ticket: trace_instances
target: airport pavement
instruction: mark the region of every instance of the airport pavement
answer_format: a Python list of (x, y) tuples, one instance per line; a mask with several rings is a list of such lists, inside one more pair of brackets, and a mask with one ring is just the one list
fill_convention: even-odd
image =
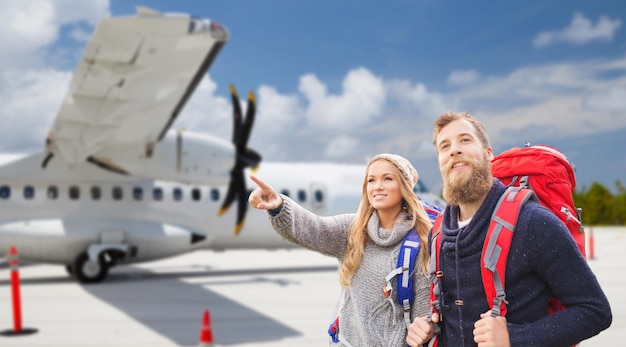
[[(22, 318), (23, 329), (38, 329), (34, 334), (13, 336), (0, 335), (0, 347), (149, 346), (165, 347), (198, 345), (204, 309), (210, 311), (215, 346), (328, 346), (326, 331), (340, 290), (336, 276), (337, 260), (306, 250), (294, 249), (275, 251), (260, 250), (215, 252), (201, 251), (155, 262), (115, 268), (105, 282), (97, 285), (79, 285), (67, 276), (63, 267), (50, 265), (25, 265), (20, 267)], [(611, 327), (597, 336), (581, 343), (582, 347), (622, 345), (626, 339), (626, 299), (620, 292), (626, 288), (625, 268), (626, 264), (626, 228), (594, 228), (594, 257), (589, 262), (604, 288), (612, 306), (614, 320)], [(3, 266), (0, 270), (0, 331), (13, 331), (10, 277), (9, 269)]]

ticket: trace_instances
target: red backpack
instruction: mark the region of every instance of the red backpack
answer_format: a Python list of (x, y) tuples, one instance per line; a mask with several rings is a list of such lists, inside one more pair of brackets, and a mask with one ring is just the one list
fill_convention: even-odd
[[(559, 151), (552, 147), (540, 145), (536, 146), (510, 149), (495, 157), (492, 162), (492, 174), (508, 187), (498, 202), (491, 218), (481, 256), (481, 265), (482, 279), (487, 301), (492, 304), (492, 316), (506, 315), (505, 286), (505, 269), (511, 241), (521, 206), (529, 199), (537, 200), (544, 206), (550, 210), (567, 226), (581, 253), (585, 257), (585, 238), (580, 218), (580, 211), (574, 205), (573, 194), (576, 184), (574, 173), (574, 165)], [(434, 310), (438, 310), (440, 290), (439, 285), (439, 252), (441, 240), (441, 227), (442, 215), (441, 213), (433, 225), (431, 256), (431, 299)], [(563, 308), (558, 298), (552, 297), (547, 312), (552, 313)]]
[(576, 187), (575, 166), (567, 159), (565, 155), (553, 147), (542, 145), (510, 149), (493, 158), (492, 169), (493, 176), (498, 178), (504, 185), (527, 187), (534, 191), (542, 205), (549, 209), (566, 225), (575, 241), (582, 255), (585, 256), (585, 236), (581, 221), (580, 210), (575, 207), (573, 193)]

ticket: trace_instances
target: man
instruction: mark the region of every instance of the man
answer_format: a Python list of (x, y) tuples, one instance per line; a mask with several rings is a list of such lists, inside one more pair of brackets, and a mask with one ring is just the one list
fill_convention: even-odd
[[(527, 201), (521, 209), (511, 246), (506, 269), (507, 316), (491, 317), (490, 305), (485, 296), (481, 275), (481, 254), (492, 212), (506, 187), (491, 175), (491, 163), (493, 152), (484, 126), (468, 114), (445, 113), (435, 121), (433, 139), (438, 155), (438, 162), (444, 184), (443, 197), (449, 202), (443, 214), (440, 258), (441, 308), (430, 317), (417, 317), (410, 326), (406, 341), (411, 346), (420, 346), (429, 342), (435, 334), (435, 323), (440, 329), (440, 334), (434, 337), (439, 347), (478, 346), (570, 346), (595, 335), (610, 326), (612, 319), (609, 303), (596, 278), (578, 249), (567, 229), (553, 213), (534, 201)], [(566, 308), (553, 314), (548, 314), (548, 301), (554, 293)]]

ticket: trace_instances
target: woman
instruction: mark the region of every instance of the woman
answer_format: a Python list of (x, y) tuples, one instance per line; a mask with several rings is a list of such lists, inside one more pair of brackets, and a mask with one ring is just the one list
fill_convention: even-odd
[(428, 265), (429, 259), (427, 236), (432, 225), (428, 214), (412, 190), (418, 180), (418, 173), (407, 159), (393, 154), (378, 154), (369, 161), (363, 185), (363, 194), (357, 213), (325, 217), (317, 216), (297, 204), (287, 196), (278, 194), (274, 189), (256, 177), (250, 177), (259, 186), (250, 194), (249, 203), (255, 208), (268, 210), (269, 218), (274, 228), (282, 237), (299, 245), (340, 259), (339, 278), (343, 289), (340, 301), (337, 346), (405, 346), (407, 327), (402, 307), (397, 303), (395, 281), (390, 282), (394, 288), (387, 298), (383, 289), (388, 282), (386, 278), (396, 269), (399, 251), (405, 237), (412, 229), (416, 229), (420, 242), (418, 260), (413, 275), (414, 302), (410, 310), (410, 320), (428, 313), (429, 293)]

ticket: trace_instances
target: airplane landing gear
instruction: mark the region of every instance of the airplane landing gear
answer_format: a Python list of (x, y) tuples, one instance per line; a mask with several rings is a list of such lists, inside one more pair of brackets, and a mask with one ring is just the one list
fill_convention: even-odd
[(104, 280), (108, 274), (110, 268), (114, 266), (120, 261), (124, 260), (128, 252), (133, 250), (128, 244), (120, 243), (97, 243), (91, 245), (84, 251), (78, 255), (71, 265), (66, 266), (67, 272), (81, 283), (87, 284), (100, 282)]
[(82, 252), (75, 260), (71, 267), (72, 273), (79, 282), (87, 284), (90, 283), (97, 283), (102, 281), (108, 275), (109, 265), (101, 254), (96, 261), (90, 260), (87, 252)]

